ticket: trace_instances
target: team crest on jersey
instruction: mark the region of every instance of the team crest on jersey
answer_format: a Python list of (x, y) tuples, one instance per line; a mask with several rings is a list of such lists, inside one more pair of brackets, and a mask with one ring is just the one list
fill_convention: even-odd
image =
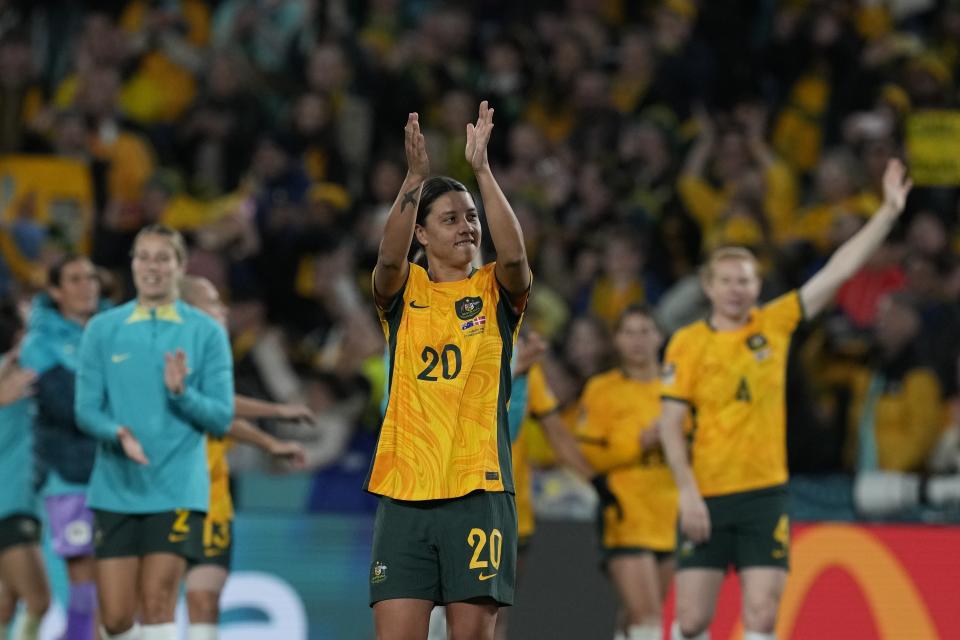
[(766, 360), (771, 354), (769, 343), (763, 334), (756, 333), (748, 337), (746, 342), (749, 349), (754, 353), (755, 357), (758, 361)]
[(455, 304), (455, 310), (458, 317), (462, 320), (470, 320), (478, 316), (483, 307), (483, 302), (481, 297), (469, 296), (456, 301)]
[(383, 563), (379, 561), (376, 561), (371, 570), (371, 584), (379, 584), (383, 582), (387, 579), (387, 566)]
[(670, 385), (674, 384), (676, 380), (676, 365), (672, 362), (668, 362), (663, 367), (661, 373), (661, 380), (663, 384)]

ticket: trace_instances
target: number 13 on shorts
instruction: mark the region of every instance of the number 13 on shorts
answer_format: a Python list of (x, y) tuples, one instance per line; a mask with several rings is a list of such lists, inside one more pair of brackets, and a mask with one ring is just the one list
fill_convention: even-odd
[(499, 529), (493, 528), (488, 535), (482, 528), (472, 528), (467, 537), (467, 544), (474, 550), (469, 565), (470, 571), (479, 569), (478, 580), (485, 581), (497, 576), (500, 566), (503, 544), (503, 536)]

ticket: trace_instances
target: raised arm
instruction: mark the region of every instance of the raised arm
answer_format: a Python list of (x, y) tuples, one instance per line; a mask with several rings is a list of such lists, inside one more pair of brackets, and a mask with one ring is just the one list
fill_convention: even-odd
[(531, 276), (521, 227), (511, 207), (491, 171), (488, 158), (487, 147), (493, 127), (494, 109), (488, 107), (487, 101), (481, 101), (477, 121), (466, 125), (467, 140), (464, 154), (474, 171), (482, 200), (491, 237), (497, 254), (496, 275), (498, 281), (510, 295), (515, 305), (526, 295), (531, 283)]
[(278, 458), (288, 460), (294, 468), (301, 468), (305, 465), (306, 455), (302, 444), (292, 441), (280, 440), (244, 419), (239, 418), (232, 421), (230, 428), (226, 435), (230, 436), (238, 442), (242, 442), (258, 448), (271, 455)]
[(541, 418), (541, 424), (545, 435), (560, 462), (585, 480), (591, 481), (597, 474), (580, 449), (574, 436), (566, 428), (558, 412), (555, 412)]
[(663, 399), (659, 426), (659, 437), (675, 482), (679, 490), (680, 525), (685, 535), (696, 543), (707, 540), (710, 535), (710, 525), (709, 514), (691, 469), (683, 429), (689, 409), (685, 403), (670, 399)]
[(800, 288), (800, 298), (807, 317), (813, 317), (829, 303), (838, 288), (848, 279), (859, 270), (884, 240), (903, 210), (907, 196), (912, 186), (912, 182), (906, 175), (906, 168), (900, 160), (892, 159), (888, 162), (883, 178), (884, 202), (862, 229), (837, 249), (825, 266)]
[(237, 394), (234, 398), (235, 418), (242, 419), (271, 418), (285, 420), (313, 420), (315, 416), (310, 408), (303, 405), (277, 403)]
[(416, 213), (423, 185), (429, 175), (429, 164), (424, 137), (420, 130), (417, 113), (410, 113), (404, 131), (404, 142), (408, 171), (397, 197), (388, 215), (374, 273), (374, 293), (378, 306), (386, 308), (406, 282), (409, 268), (408, 257), (416, 223)]

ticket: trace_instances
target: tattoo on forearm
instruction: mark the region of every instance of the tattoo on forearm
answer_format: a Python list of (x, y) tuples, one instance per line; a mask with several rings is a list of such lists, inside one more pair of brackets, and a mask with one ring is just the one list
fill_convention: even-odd
[(401, 213), (405, 212), (408, 204), (412, 204), (415, 212), (417, 207), (418, 202), (416, 196), (420, 188), (419, 185), (404, 194), (401, 204)]

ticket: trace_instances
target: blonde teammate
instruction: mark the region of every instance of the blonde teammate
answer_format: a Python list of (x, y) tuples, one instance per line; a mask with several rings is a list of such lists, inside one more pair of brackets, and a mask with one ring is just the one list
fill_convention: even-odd
[[(679, 330), (671, 339), (666, 356), (660, 435), (680, 493), (679, 509), (682, 538), (679, 542), (677, 582), (677, 617), (672, 633), (675, 639), (706, 638), (726, 569), (732, 565), (740, 574), (746, 640), (773, 640), (778, 608), (787, 575), (789, 544), (786, 485), (785, 398), (786, 359), (792, 334), (801, 319), (815, 315), (829, 303), (838, 287), (858, 270), (882, 242), (902, 211), (911, 185), (901, 161), (890, 160), (883, 178), (884, 202), (866, 225), (836, 251), (824, 268), (799, 289), (757, 308), (760, 285), (755, 257), (743, 248), (724, 248), (713, 253), (704, 269), (703, 284), (712, 306), (709, 318)], [(692, 412), (695, 418), (691, 469), (681, 427)]]
[(677, 491), (660, 446), (656, 421), (659, 415), (661, 390), (658, 353), (664, 339), (649, 310), (636, 305), (627, 309), (617, 323), (614, 340), (620, 366), (592, 377), (587, 383), (581, 399), (577, 435), (584, 453), (597, 472), (608, 474), (608, 484), (619, 504), (607, 506), (599, 513), (602, 556), (606, 570), (622, 602), (617, 638), (628, 640), (658, 640), (661, 636), (661, 608), (673, 574), (674, 562), (672, 557), (676, 541)]

